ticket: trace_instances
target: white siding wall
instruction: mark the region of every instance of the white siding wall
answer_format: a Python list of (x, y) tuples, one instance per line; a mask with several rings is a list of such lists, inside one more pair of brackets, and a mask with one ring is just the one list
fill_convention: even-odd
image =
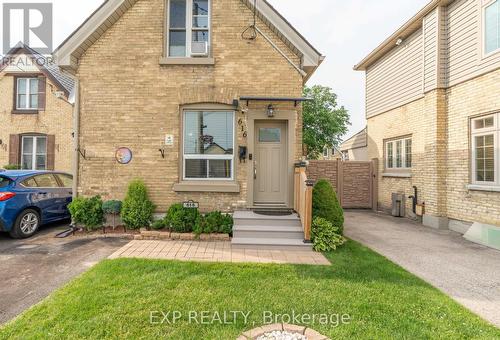
[(366, 82), (367, 96), (366, 100), (367, 112), (368, 117), (387, 111), (391, 109), (420, 98), (423, 94), (423, 60), (422, 51), (423, 47), (422, 38), (422, 29), (420, 29), (405, 40), (401, 46), (396, 47), (382, 58), (368, 68), (366, 72)]
[(484, 58), (482, 28), (483, 24), (481, 0), (456, 0), (448, 6), (448, 19), (447, 21), (448, 39), (446, 47), (448, 51), (448, 62), (449, 66), (447, 84), (448, 86), (452, 86), (464, 81), (493, 70), (500, 67), (500, 53), (496, 53), (486, 58)]
[(404, 105), (423, 96), (424, 93), (438, 88), (450, 87), (467, 80), (494, 70), (500, 67), (500, 51), (484, 58), (482, 28), (482, 0), (456, 0), (446, 7), (436, 8), (425, 17), (419, 30), (406, 39), (402, 45), (393, 49), (366, 69), (366, 105), (367, 117), (371, 117)]

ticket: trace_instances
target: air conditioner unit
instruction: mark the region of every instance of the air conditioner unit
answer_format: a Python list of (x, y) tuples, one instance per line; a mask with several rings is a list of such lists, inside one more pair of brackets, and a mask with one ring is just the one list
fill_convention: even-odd
[(192, 42), (191, 47), (191, 56), (194, 57), (207, 57), (208, 55), (208, 42)]

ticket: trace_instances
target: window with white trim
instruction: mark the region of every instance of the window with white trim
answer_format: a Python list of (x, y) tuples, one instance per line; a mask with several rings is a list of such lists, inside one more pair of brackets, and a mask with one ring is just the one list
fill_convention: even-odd
[(24, 170), (46, 170), (47, 166), (47, 136), (22, 136), (21, 157), (21, 168)]
[(498, 125), (499, 113), (477, 118), (471, 120), (471, 131), (472, 161), (472, 182), (475, 184), (500, 185), (499, 156), (499, 151), (498, 141), (500, 137), (500, 130)]
[[(210, 41), (210, 0), (168, 0), (168, 8), (167, 45), (168, 57), (179, 57), (208, 56)], [(202, 52), (206, 49), (207, 53)]]
[(39, 86), (39, 82), (38, 78), (17, 78), (16, 91), (16, 109), (21, 110), (29, 110), (38, 109), (38, 100)]
[(484, 11), (483, 15), (484, 19), (484, 44), (485, 54), (490, 54), (500, 49), (500, 0), (496, 0), (492, 1), (483, 1), (484, 7)]
[(234, 180), (234, 132), (234, 111), (194, 111), (184, 111), (183, 116), (183, 180)]
[(388, 141), (385, 144), (385, 165), (386, 169), (410, 169), (412, 166), (412, 138), (401, 138)]

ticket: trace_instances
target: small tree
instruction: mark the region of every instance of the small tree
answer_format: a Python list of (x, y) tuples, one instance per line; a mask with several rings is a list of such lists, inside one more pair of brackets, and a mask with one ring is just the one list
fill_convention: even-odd
[(153, 214), (155, 207), (153, 203), (149, 200), (146, 186), (142, 180), (137, 179), (132, 181), (129, 185), (126, 197), (123, 202), (121, 214), (122, 221), (123, 221), (127, 228), (134, 229), (138, 229), (142, 227), (149, 227), (152, 220)]
[(312, 101), (305, 102), (303, 106), (303, 124), (304, 128), (303, 139), (308, 159), (317, 159), (321, 154), (325, 147), (331, 148), (340, 144), (341, 138), (347, 131), (350, 121), (348, 111), (342, 106), (338, 106), (337, 100), (337, 96), (331, 88), (318, 85), (304, 88), (304, 96), (312, 99)]
[(334, 227), (338, 229), (339, 234), (343, 235), (344, 216), (342, 207), (332, 186), (327, 180), (322, 179), (317, 182), (313, 189), (313, 197), (312, 208), (313, 218), (323, 218), (330, 222)]

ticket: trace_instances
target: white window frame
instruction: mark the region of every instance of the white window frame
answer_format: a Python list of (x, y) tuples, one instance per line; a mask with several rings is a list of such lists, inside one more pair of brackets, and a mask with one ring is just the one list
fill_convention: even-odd
[[(235, 151), (236, 139), (236, 131), (235, 124), (236, 114), (234, 110), (214, 109), (207, 110), (201, 109), (185, 109), (182, 113), (182, 122), (183, 120), (181, 139), (182, 137), (182, 173), (183, 181), (210, 181), (229, 182), (235, 180), (235, 157), (236, 149)], [(185, 154), (185, 135), (184, 137), (186, 123), (185, 120), (186, 112), (219, 112), (232, 113), (232, 121), (231, 125), (233, 132), (233, 155), (203, 155), (195, 154), (197, 155), (189, 154)], [(204, 178), (186, 178), (186, 160), (190, 159), (201, 160), (231, 160), (231, 178), (212, 178), (208, 177)], [(209, 162), (207, 162), (207, 177), (209, 174)]]
[[(493, 114), (489, 114), (474, 118), (470, 120), (471, 167), (471, 183), (474, 184), (484, 186), (493, 186), (497, 187), (500, 186), (500, 149), (499, 145), (500, 137), (500, 129), (499, 125), (500, 113), (495, 113)], [(476, 149), (476, 137), (486, 136), (489, 135), (494, 135), (494, 173), (495, 181), (478, 181), (476, 175), (477, 170), (476, 159), (477, 154)], [(494, 123), (492, 127), (476, 128), (475, 123), (476, 121), (485, 119), (490, 117), (494, 117)]]
[(329, 151), (327, 147), (326, 146), (323, 150), (323, 157), (328, 158), (329, 156)]
[[(19, 110), (38, 110), (38, 105), (35, 107), (32, 106), (31, 99), (31, 83), (32, 81), (36, 81), (38, 82), (38, 86), (40, 86), (39, 80), (38, 78), (28, 77), (25, 78), (21, 77), (22, 78), (17, 78), (16, 89), (16, 109)], [(21, 79), (26, 81), (26, 107), (21, 107), (20, 104), (19, 97), (20, 91), (19, 93)], [(39, 102), (39, 91), (36, 93), (37, 97), (37, 105)]]
[(193, 0), (186, 0), (186, 29), (185, 27), (186, 35), (186, 56), (170, 56), (170, 50), (169, 46), (170, 42), (170, 4), (171, 0), (167, 0), (166, 21), (166, 40), (165, 44), (166, 48), (165, 54), (167, 58), (177, 59), (184, 58), (195, 58), (191, 56), (192, 50), (191, 51), (192, 43), (192, 36), (194, 31), (208, 31), (208, 37), (207, 41), (209, 54), (205, 57), (200, 58), (208, 58), (210, 54), (211, 48), (211, 18), (212, 14), (211, 12), (212, 0), (208, 0), (208, 28), (193, 28)]
[[(401, 137), (403, 138), (398, 138), (385, 141), (385, 147), (384, 145), (385, 153), (385, 168), (388, 170), (408, 170), (412, 169), (413, 163), (413, 148), (412, 137)], [(407, 141), (411, 141), (412, 145), (411, 153), (412, 157), (412, 163), (410, 167), (407, 167), (406, 162), (406, 151)], [(401, 141), (401, 167), (397, 167), (397, 143)], [(392, 145), (392, 167), (389, 166), (389, 145)]]
[[(45, 157), (45, 162), (43, 171), (47, 169), (47, 146), (48, 139), (47, 141), (47, 136), (39, 136), (25, 135), (27, 136), (22, 136), (21, 155), (21, 160), (20, 160), (22, 170), (37, 170), (37, 162), (36, 158), (40, 155), (44, 155)], [(27, 138), (33, 139), (32, 148), (32, 167), (33, 168), (29, 169), (24, 168), (23, 164), (24, 154), (25, 156), (24, 149), (24, 145), (25, 139), (29, 139)], [(38, 140), (41, 139), (45, 139), (45, 143), (46, 147), (45, 149), (45, 153), (37, 153), (37, 148)]]
[(482, 5), (481, 12), (481, 30), (482, 34), (481, 41), (482, 50), (483, 58), (487, 58), (495, 54), (500, 52), (500, 46), (496, 49), (490, 52), (487, 52), (486, 49), (486, 9), (496, 1), (494, 0), (480, 0)]

